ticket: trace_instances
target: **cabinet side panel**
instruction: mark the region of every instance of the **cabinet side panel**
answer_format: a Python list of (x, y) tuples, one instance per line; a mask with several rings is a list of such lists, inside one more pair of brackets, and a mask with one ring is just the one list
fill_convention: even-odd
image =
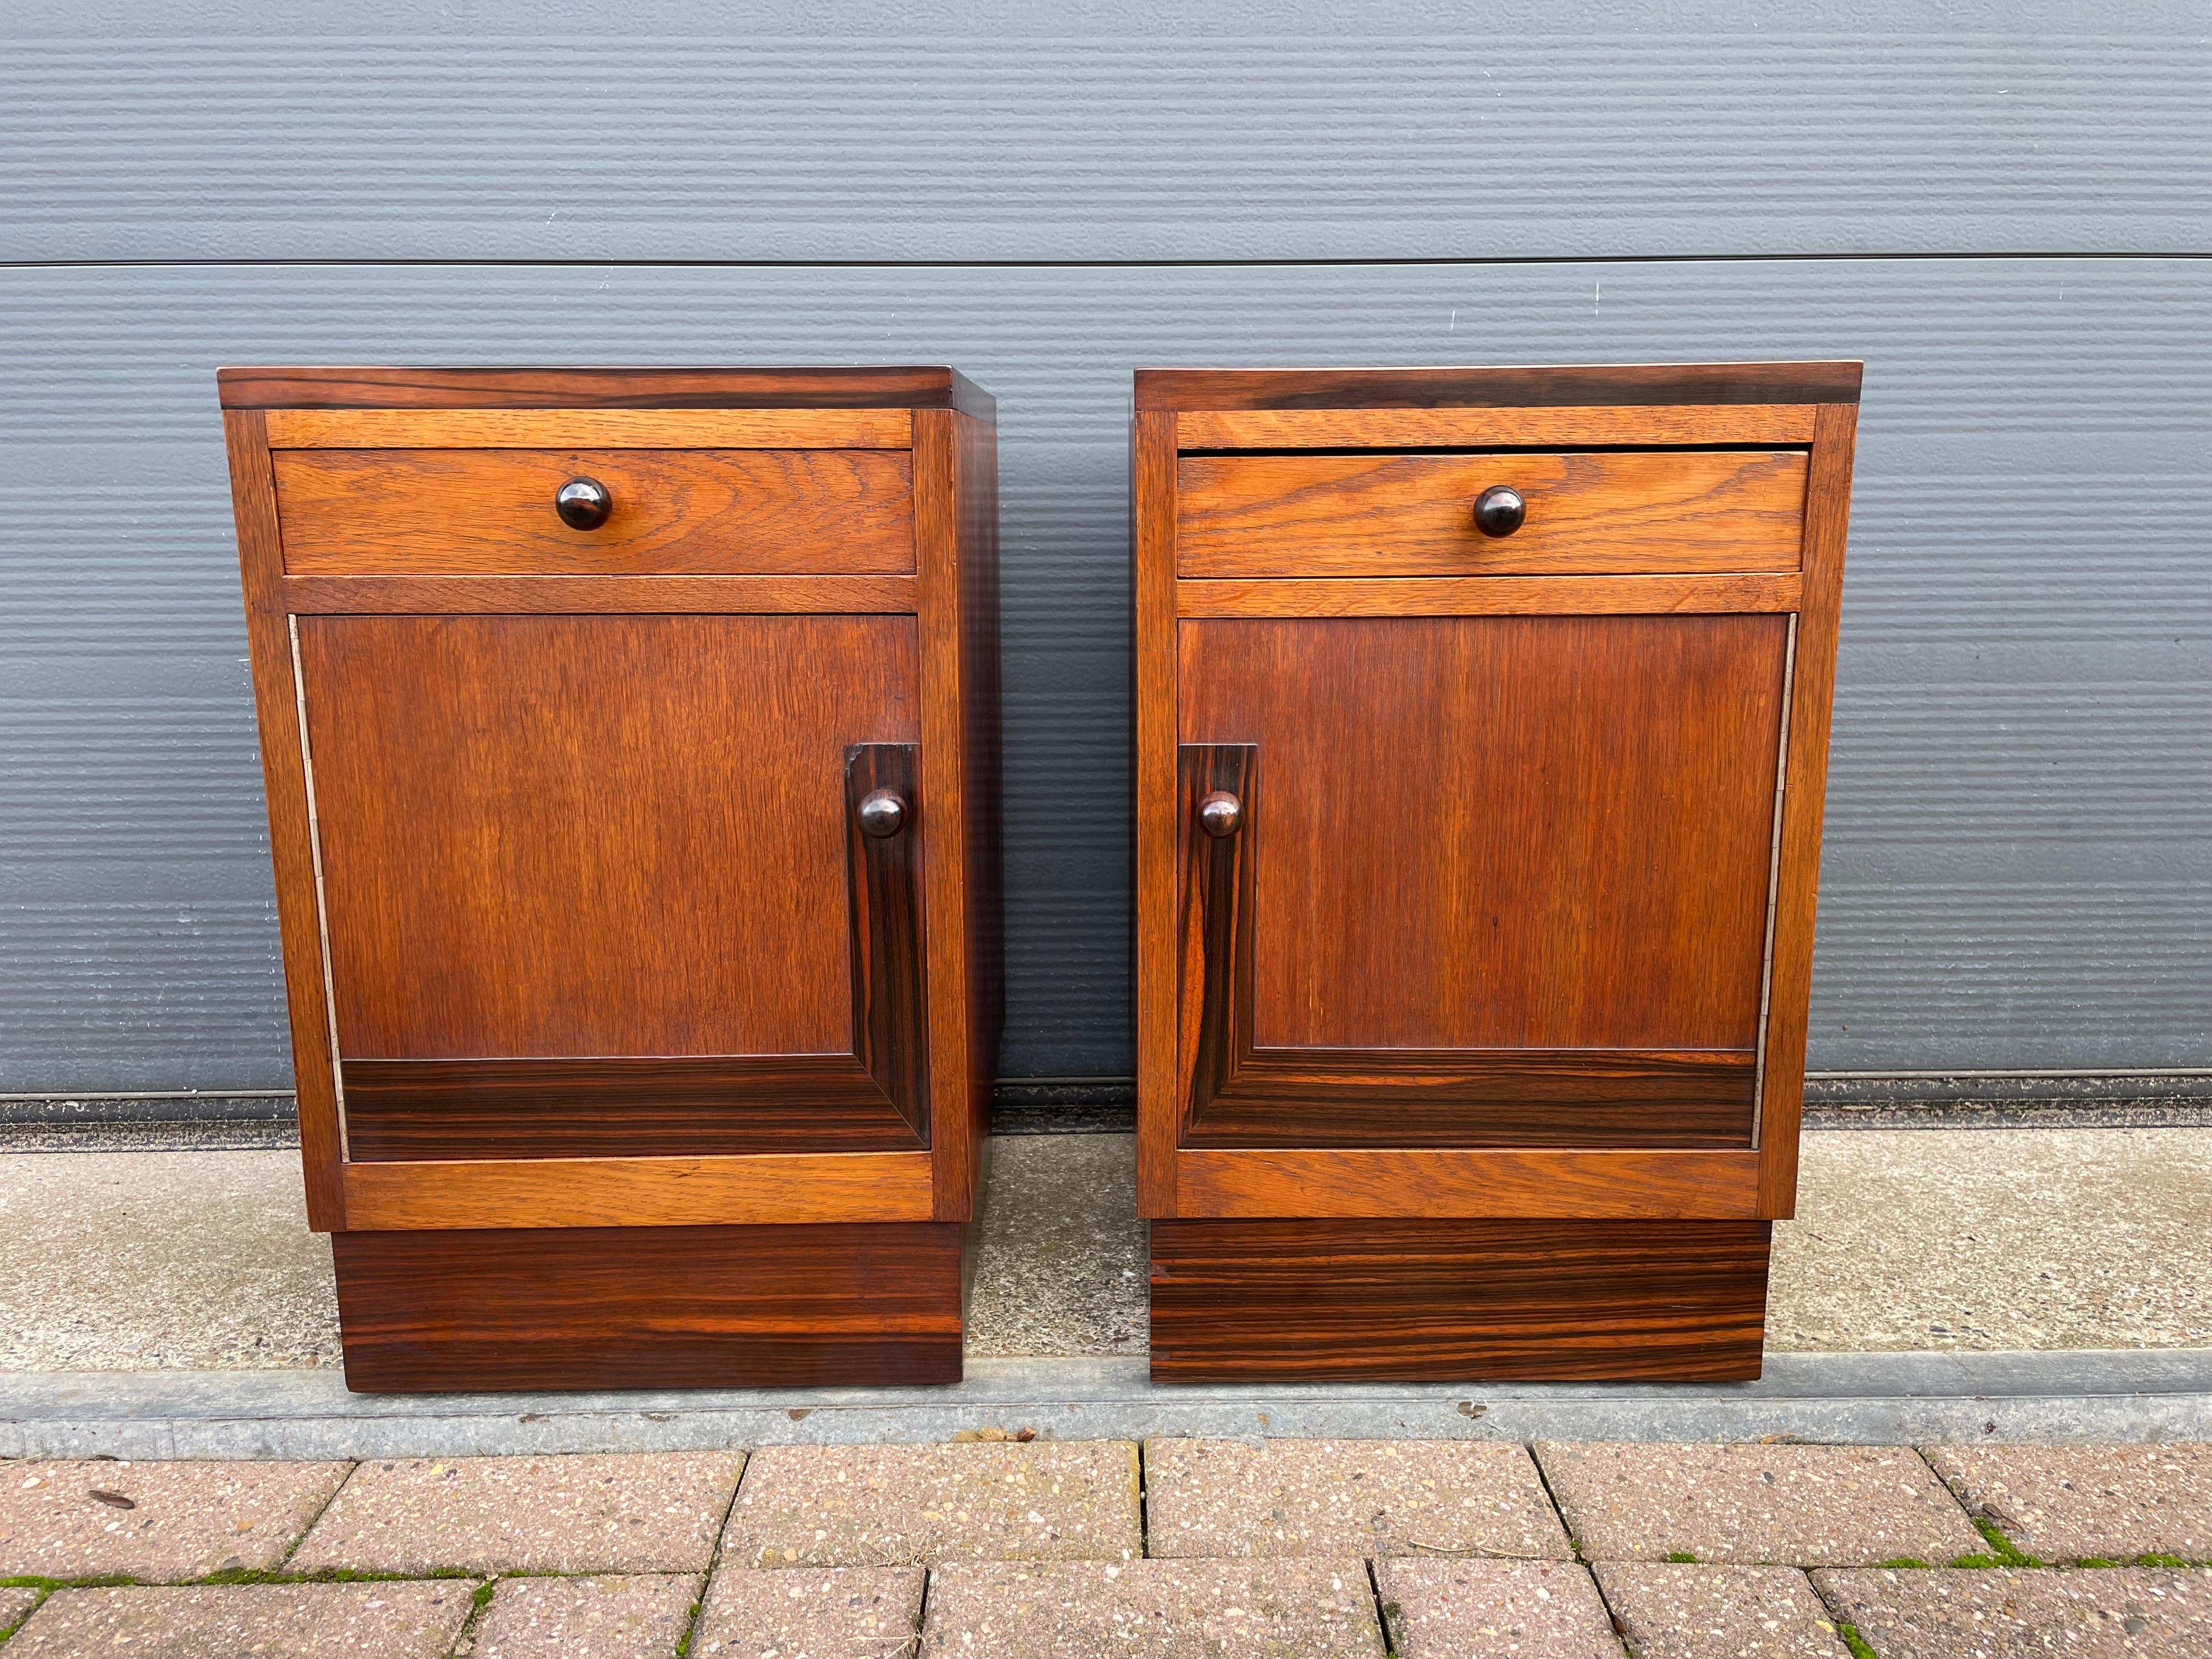
[[(984, 1145), (1004, 1021), (1003, 810), (997, 430), (992, 422), (963, 414), (955, 419), (965, 776), (969, 974), (969, 1136), (979, 1153)], [(972, 1157), (969, 1190), (972, 1198), (984, 1164), (981, 1155)]]
[(308, 1221), (317, 1230), (331, 1231), (345, 1225), (340, 1165), (343, 1158), (308, 795), (289, 623), (282, 599), (283, 555), (264, 418), (258, 410), (226, 412), (224, 422), (270, 828), (294, 1066)]
[(1842, 580), (1858, 406), (1849, 402), (1819, 408), (1808, 478), (1803, 563), (1804, 594), (1797, 627), (1778, 873), (1761, 1120), (1761, 1213), (1778, 1219), (1794, 1214), (1812, 961)]
[(1181, 1103), (1177, 1075), (1176, 902), (1178, 882), (1175, 531), (1176, 512), (1176, 426), (1170, 411), (1139, 411), (1131, 432), (1134, 641), (1135, 870), (1134, 1006), (1137, 1055), (1139, 1211), (1148, 1218), (1176, 1214), (1176, 1153)]
[[(967, 767), (963, 682), (957, 442), (951, 410), (928, 410), (915, 414), (913, 454), (921, 672), (921, 718), (924, 813), (924, 913), (930, 1091), (937, 1102), (967, 1103), (970, 1097), (969, 962), (968, 958)], [(973, 1212), (977, 1152), (970, 1109), (946, 1109), (938, 1121), (932, 1147), (935, 1218), (945, 1221), (965, 1220)]]

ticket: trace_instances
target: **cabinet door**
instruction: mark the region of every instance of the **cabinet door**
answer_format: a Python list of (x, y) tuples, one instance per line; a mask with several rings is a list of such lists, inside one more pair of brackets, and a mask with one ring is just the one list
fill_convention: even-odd
[[(569, 1158), (919, 1148), (928, 1139), (919, 886), (925, 806), (919, 795), (916, 627), (905, 616), (304, 616), (296, 637), (331, 1007), (348, 1156), (355, 1161)], [(900, 798), (896, 816), (860, 803), (879, 790)]]
[(1753, 1144), (1791, 618), (1765, 614), (1184, 620), (1178, 628), (1181, 803), (1180, 1140), (1186, 1146), (1744, 1147)]

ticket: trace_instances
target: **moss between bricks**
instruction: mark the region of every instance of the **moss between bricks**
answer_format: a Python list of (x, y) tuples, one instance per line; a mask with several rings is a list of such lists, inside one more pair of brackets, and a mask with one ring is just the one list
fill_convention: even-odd
[(1991, 1547), (1990, 1553), (1996, 1558), (1992, 1563), (1977, 1559), (1973, 1565), (1998, 1565), (2013, 1567), (2039, 1567), (2044, 1565), (2041, 1561), (2021, 1552), (1994, 1522), (1981, 1516), (1973, 1516), (1972, 1522)]
[(1835, 1629), (1855, 1659), (1880, 1659), (1874, 1650), (1851, 1624), (1839, 1621)]

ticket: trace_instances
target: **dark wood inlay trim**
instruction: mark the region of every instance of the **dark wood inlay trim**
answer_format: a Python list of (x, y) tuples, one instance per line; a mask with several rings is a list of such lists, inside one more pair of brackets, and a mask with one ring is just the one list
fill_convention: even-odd
[(924, 1143), (869, 1073), (850, 1054), (431, 1060), (349, 1059), (343, 1063), (350, 1155), (358, 1162), (726, 1155), (768, 1152), (907, 1151)]
[(362, 366), (228, 367), (217, 370), (218, 392), (223, 408), (408, 409), (500, 408), (954, 408), (983, 421), (995, 420), (992, 397), (948, 366), (904, 366), (677, 368), (601, 366), (376, 367)]
[(1388, 1050), (1247, 1048), (1240, 1054), (1231, 1082), (1194, 1115), (1183, 1144), (1193, 1146), (1257, 1147), (1291, 1145), (1427, 1146), (1737, 1147), (1747, 1145), (1755, 1105), (1755, 1051), (1644, 1051), (1589, 1049)]
[(1134, 404), (1139, 410), (1262, 410), (1696, 404), (1855, 404), (1859, 400), (1863, 364), (1840, 362), (1480, 368), (1250, 369), (1226, 368), (1152, 368), (1135, 371)]
[[(929, 1098), (921, 896), (920, 745), (912, 744), (858, 744), (847, 750), (845, 782), (854, 1054), (880, 1091), (922, 1145), (927, 1141)], [(890, 791), (903, 803), (907, 819), (897, 833), (879, 838), (862, 830), (860, 808), (863, 799), (878, 789)]]
[[(1183, 862), (1180, 1012), (1188, 1093), (1179, 1146), (1216, 1148), (1296, 1146), (1733, 1148), (1750, 1146), (1757, 1108), (1757, 1050), (1278, 1048), (1256, 1047), (1253, 1030), (1255, 837), (1262, 831), (1255, 744), (1179, 744), (1177, 754)], [(1200, 824), (1198, 803), (1216, 790), (1237, 795), (1243, 807), (1238, 833), (1217, 839)]]
[(813, 1387), (954, 1382), (962, 1374), (963, 1230), (957, 1223), (841, 1223), (824, 1224), (623, 1226), (337, 1232), (331, 1239), (348, 1386), (375, 1392), (654, 1388)]
[(1154, 1220), (1151, 1231), (1152, 1376), (1161, 1380), (1435, 1381), (1458, 1378), (1540, 1380), (1742, 1380), (1759, 1376), (1770, 1231), (1769, 1223), (1685, 1220)]

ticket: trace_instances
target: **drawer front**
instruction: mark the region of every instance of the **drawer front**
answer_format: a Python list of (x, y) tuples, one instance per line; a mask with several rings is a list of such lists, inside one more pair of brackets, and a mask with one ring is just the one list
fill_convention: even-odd
[[(711, 450), (391, 448), (276, 450), (272, 454), (286, 571), (295, 574), (893, 574), (915, 570), (910, 453), (880, 449)], [(604, 521), (589, 529), (572, 527), (556, 510), (556, 494), (578, 477), (597, 481), (609, 498)]]
[[(1799, 568), (1808, 457), (1801, 451), (1656, 451), (1422, 455), (1185, 455), (1176, 463), (1176, 570), (1182, 578), (1793, 571)], [(1476, 526), (1474, 506), (1486, 491), (1500, 487), (1517, 492), (1525, 504), (1522, 522), (1506, 534), (1489, 536)]]

